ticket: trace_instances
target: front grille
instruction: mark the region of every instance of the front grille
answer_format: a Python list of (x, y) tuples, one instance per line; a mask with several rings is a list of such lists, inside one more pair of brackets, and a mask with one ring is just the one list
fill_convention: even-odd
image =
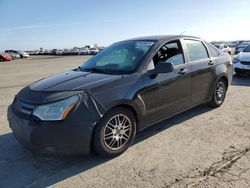
[(250, 65), (250, 61), (241, 61), (241, 64), (246, 65)]
[(23, 102), (17, 99), (16, 98), (13, 102), (12, 106), (14, 111), (15, 112), (26, 116), (30, 116), (35, 108), (37, 106)]

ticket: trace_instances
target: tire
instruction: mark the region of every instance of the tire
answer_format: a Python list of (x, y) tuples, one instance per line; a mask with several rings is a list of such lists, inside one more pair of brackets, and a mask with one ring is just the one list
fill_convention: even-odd
[(0, 58), (0, 62), (3, 62), (4, 60), (1, 56)]
[(216, 82), (215, 87), (213, 91), (212, 97), (208, 104), (211, 107), (216, 108), (222, 105), (225, 99), (227, 90), (227, 85), (225, 80), (224, 79), (220, 79)]
[(97, 123), (97, 126), (94, 133), (93, 141), (93, 145), (95, 152), (104, 157), (114, 157), (119, 155), (128, 149), (128, 147), (132, 144), (135, 137), (136, 131), (136, 120), (134, 114), (129, 109), (121, 107), (117, 107), (112, 109), (106, 113), (102, 119)]

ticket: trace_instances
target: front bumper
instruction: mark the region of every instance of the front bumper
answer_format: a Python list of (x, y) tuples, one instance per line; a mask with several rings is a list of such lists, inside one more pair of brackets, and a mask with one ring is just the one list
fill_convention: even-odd
[(66, 119), (62, 121), (40, 121), (36, 120), (30, 116), (23, 116), (17, 112), (13, 105), (9, 106), (7, 115), (10, 127), (17, 140), (24, 146), (30, 150), (34, 153), (44, 155), (78, 155), (86, 154), (90, 153), (91, 147), (91, 140), (94, 128), (97, 122), (101, 117), (96, 111), (94, 107), (96, 105), (91, 105), (92, 102), (89, 98), (86, 105), (82, 100), (76, 108), (72, 110)]

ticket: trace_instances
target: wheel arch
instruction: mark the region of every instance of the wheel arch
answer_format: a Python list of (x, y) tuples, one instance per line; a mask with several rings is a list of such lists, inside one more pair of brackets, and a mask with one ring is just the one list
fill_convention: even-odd
[(223, 76), (220, 76), (218, 80), (216, 82), (221, 79), (225, 81), (226, 85), (226, 89), (228, 89), (229, 83), (229, 81), (226, 75), (221, 75)]
[(114, 109), (117, 108), (122, 107), (120, 108), (125, 108), (131, 111), (133, 114), (135, 118), (136, 122), (136, 131), (138, 131), (139, 125), (138, 126), (139, 122), (139, 113), (137, 109), (136, 111), (136, 107), (130, 104), (132, 103), (129, 102), (125, 103), (125, 102), (121, 103), (118, 103), (108, 108), (108, 109), (105, 113), (105, 114), (109, 111)]
[(229, 84), (229, 80), (226, 74), (221, 74), (221, 75), (217, 77), (213, 85), (213, 88), (209, 98), (209, 101), (212, 99), (214, 88), (215, 90), (216, 84), (220, 79), (223, 79), (225, 81), (226, 85), (226, 89), (228, 89)]
[[(139, 119), (138, 115), (139, 116), (138, 112), (137, 112), (135, 107), (128, 103), (119, 103), (117, 104), (112, 106), (107, 109), (106, 110), (105, 114), (103, 115), (105, 116), (106, 113), (116, 108), (120, 108), (119, 107), (128, 109), (129, 110), (132, 112), (135, 118), (136, 124), (136, 133), (139, 132), (140, 128), (139, 130), (139, 122), (138, 117)], [(99, 119), (95, 126), (94, 126), (91, 137), (91, 141), (90, 150), (93, 151), (94, 137), (94, 136), (96, 129), (97, 125), (96, 127), (97, 123), (101, 120)]]

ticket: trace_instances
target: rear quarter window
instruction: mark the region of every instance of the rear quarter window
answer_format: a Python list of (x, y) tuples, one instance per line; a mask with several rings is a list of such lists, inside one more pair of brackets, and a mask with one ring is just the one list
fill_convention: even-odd
[(211, 44), (207, 42), (206, 41), (206, 45), (212, 57), (218, 57), (220, 55), (220, 51), (214, 46)]

